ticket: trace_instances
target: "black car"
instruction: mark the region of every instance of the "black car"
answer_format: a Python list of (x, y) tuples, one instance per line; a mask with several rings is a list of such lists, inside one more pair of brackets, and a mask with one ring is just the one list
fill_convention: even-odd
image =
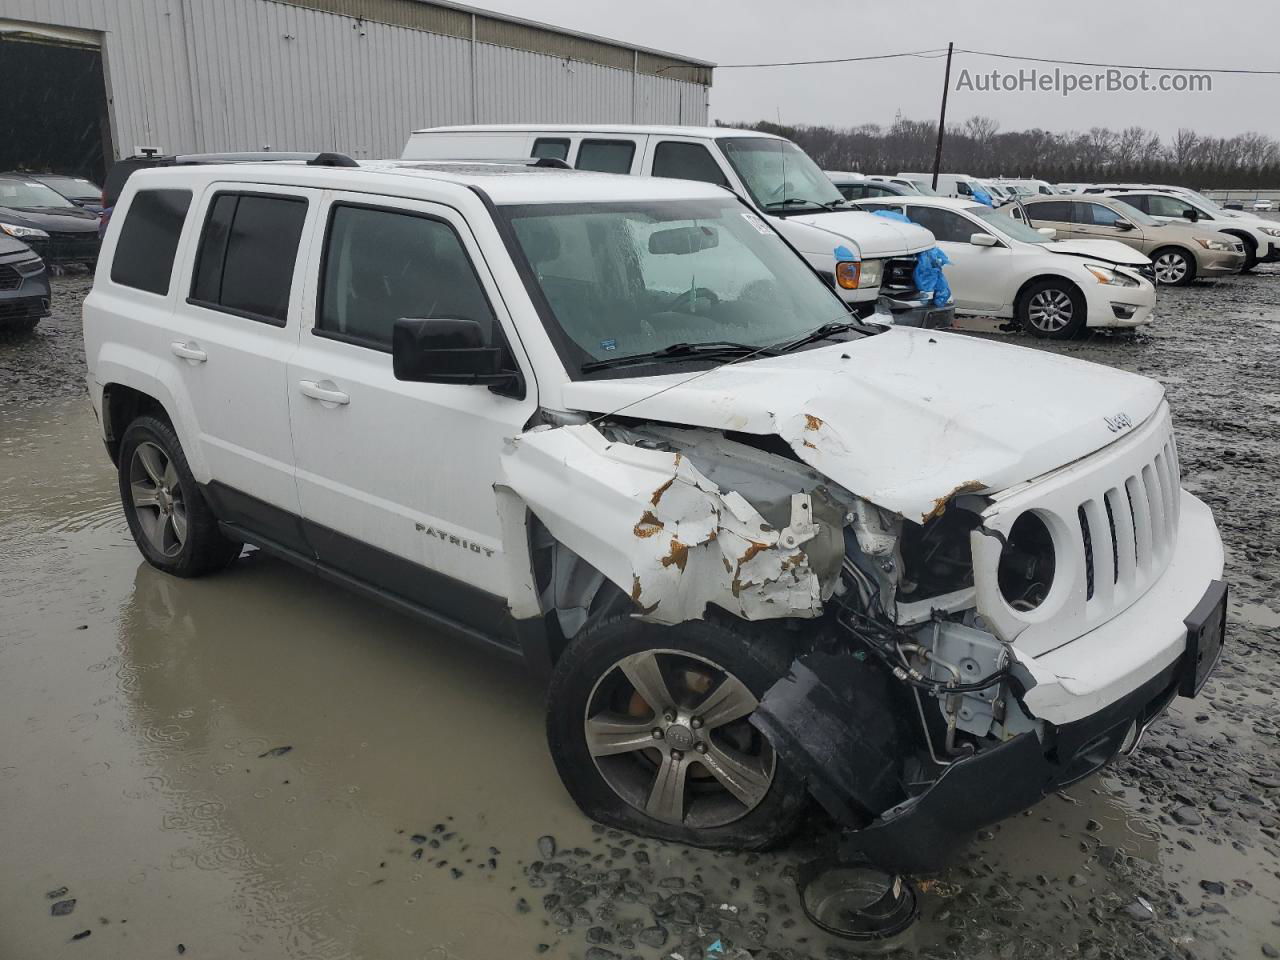
[(100, 243), (98, 235), (98, 215), (77, 206), (51, 188), (25, 174), (0, 174), (0, 232), (27, 244), (47, 262), (54, 264), (81, 263), (91, 266), (96, 265)]
[(31, 330), (38, 321), (49, 313), (50, 288), (45, 264), (33, 250), (22, 242), (0, 233), (0, 332), (15, 330)]
[(42, 173), (29, 175), (31, 179), (44, 184), (77, 206), (95, 213), (100, 213), (102, 209), (102, 188), (86, 178), (67, 175)]

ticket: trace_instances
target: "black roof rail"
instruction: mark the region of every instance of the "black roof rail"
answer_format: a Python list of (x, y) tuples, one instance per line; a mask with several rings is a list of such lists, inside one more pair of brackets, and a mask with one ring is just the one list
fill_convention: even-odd
[(359, 165), (355, 160), (343, 154), (334, 152), (321, 152), (312, 159), (307, 161), (307, 165), (312, 166), (335, 167), (358, 167)]

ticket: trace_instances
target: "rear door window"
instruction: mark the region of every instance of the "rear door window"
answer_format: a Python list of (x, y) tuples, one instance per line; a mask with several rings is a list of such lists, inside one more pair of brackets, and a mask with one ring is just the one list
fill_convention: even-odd
[(620, 174), (630, 173), (636, 145), (631, 140), (583, 140), (579, 147), (576, 163), (577, 169)]
[(394, 323), (401, 318), (425, 319), (442, 318), (474, 320), (480, 324), (486, 342), (494, 342), (494, 315), (471, 260), (453, 227), (444, 221), (416, 213), (343, 204), (332, 207), (322, 265), (321, 289), (315, 326), (316, 334), (390, 352)]
[(728, 181), (710, 151), (703, 144), (678, 141), (663, 141), (658, 144), (654, 152), (652, 176), (659, 177), (702, 181), (720, 185), (727, 185)]
[(532, 158), (547, 158), (561, 160), (567, 160), (569, 148), (569, 140), (565, 138), (540, 138), (535, 140), (531, 154)]
[(192, 303), (277, 326), (285, 326), (295, 263), (308, 206), (306, 198), (252, 193), (218, 193), (210, 206), (196, 263), (190, 299)]
[(141, 190), (134, 195), (116, 245), (111, 271), (111, 279), (115, 283), (163, 296), (168, 294), (177, 247), (192, 197), (191, 190)]

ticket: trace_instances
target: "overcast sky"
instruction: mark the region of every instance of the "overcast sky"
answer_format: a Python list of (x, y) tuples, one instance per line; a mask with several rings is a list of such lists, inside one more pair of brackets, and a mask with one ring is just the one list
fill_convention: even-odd
[[(1272, 0), (1214, 0), (1209, 4), (1154, 0), (897, 0), (893, 3), (837, 0), (472, 0), (480, 7), (723, 64), (854, 56), (945, 47), (949, 40), (968, 48), (1076, 60), (1181, 66), (1280, 69), (1280, 4)], [(973, 76), (997, 68), (1011, 72), (1037, 65), (958, 55), (953, 68), (949, 120), (981, 114), (996, 118), (1004, 131), (1037, 127), (1058, 130), (1144, 125), (1166, 136), (1186, 125), (1204, 134), (1226, 135), (1255, 130), (1280, 139), (1280, 76), (1213, 76), (1211, 93), (1076, 93), (1067, 98), (1047, 92), (985, 93), (955, 89), (965, 68)], [(911, 119), (936, 118), (943, 74), (943, 60), (907, 59), (856, 64), (716, 71), (710, 95), (710, 117), (727, 121), (775, 120), (842, 127), (891, 122), (898, 110)]]

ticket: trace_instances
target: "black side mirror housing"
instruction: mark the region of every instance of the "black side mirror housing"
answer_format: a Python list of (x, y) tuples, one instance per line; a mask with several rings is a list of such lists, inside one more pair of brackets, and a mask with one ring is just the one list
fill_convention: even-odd
[(1199, 212), (1194, 208), (1185, 208), (1183, 212), (1183, 217), (1193, 222), (1199, 221)]
[(478, 321), (456, 318), (401, 318), (393, 325), (392, 354), (394, 376), (401, 381), (413, 382), (487, 385), (499, 392), (523, 394), (523, 378), (510, 361), (508, 352), (503, 346), (486, 346), (483, 329)]
[(1128, 221), (1122, 220), (1117, 220), (1114, 225), (1116, 229), (1123, 231), (1131, 231), (1134, 229), (1134, 225)]

